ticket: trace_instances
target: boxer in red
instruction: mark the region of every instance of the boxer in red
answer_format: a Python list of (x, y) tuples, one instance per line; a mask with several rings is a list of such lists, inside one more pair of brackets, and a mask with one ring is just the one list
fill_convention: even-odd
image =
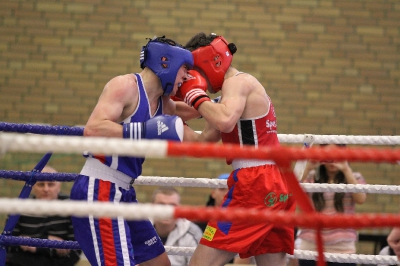
[[(193, 135), (193, 141), (219, 141), (221, 138), (223, 143), (231, 143), (256, 147), (267, 146), (278, 146), (276, 114), (272, 103), (264, 88), (257, 79), (249, 74), (241, 72), (231, 66), (232, 58), (237, 49), (233, 43), (228, 43), (224, 37), (213, 34), (207, 36), (203, 33), (198, 33), (184, 46), (192, 52), (194, 60), (194, 70), (188, 71), (188, 78), (178, 90), (178, 95), (190, 106), (196, 109), (206, 121), (205, 130), (199, 136)], [(241, 222), (226, 222), (210, 221), (205, 230), (202, 239), (191, 260), (189, 265), (224, 265), (238, 253), (243, 258), (254, 256), (258, 265), (268, 265), (281, 266), (286, 265), (286, 253), (293, 254), (294, 248), (294, 227), (269, 224), (253, 224)], [(260, 160), (228, 159), (226, 163), (231, 164), (233, 169), (227, 181), (229, 190), (224, 199), (222, 206), (227, 208), (238, 207), (274, 211), (295, 211), (294, 200), (289, 191), (288, 187), (275, 162), (267, 160)], [(216, 101), (211, 101), (205, 90), (211, 93), (221, 92), (221, 97)]]

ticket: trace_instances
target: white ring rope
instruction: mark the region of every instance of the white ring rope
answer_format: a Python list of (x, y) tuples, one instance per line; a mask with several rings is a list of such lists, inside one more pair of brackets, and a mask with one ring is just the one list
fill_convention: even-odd
[(200, 178), (173, 177), (148, 176), (140, 176), (134, 181), (134, 185), (143, 185), (162, 186), (166, 186), (189, 187), (194, 187), (215, 188), (227, 188), (227, 181), (218, 179)]
[(135, 141), (119, 138), (88, 137), (72, 136), (54, 136), (40, 135), (5, 133), (0, 133), (0, 154), (3, 154), (7, 151), (32, 152), (39, 153), (46, 153), (50, 151), (62, 153), (76, 153), (81, 154), (87, 151), (108, 155), (117, 154), (127, 156), (142, 157), (165, 158), (166, 156), (168, 142), (161, 140), (145, 140)]
[[(324, 252), (325, 260), (330, 262), (349, 263), (375, 264), (382, 264), (387, 265), (396, 264), (400, 264), (400, 261), (398, 261), (396, 256), (380, 255), (375, 255), (353, 254), (346, 254), (332, 253)], [(192, 256), (195, 248), (191, 247), (181, 247), (165, 246), (166, 251), (169, 255)], [(294, 255), (287, 254), (287, 258), (293, 258), (311, 260), (316, 260), (318, 256), (317, 252), (312, 251), (300, 250), (294, 249)]]
[[(51, 151), (65, 153), (81, 153), (86, 151), (90, 151), (94, 153), (111, 154), (116, 154), (130, 156), (142, 156), (160, 158), (165, 158), (167, 150), (167, 141), (159, 140), (150, 140), (132, 141), (120, 138), (112, 138), (92, 137), (90, 138), (78, 136), (56, 136), (44, 135), (22, 134), (8, 133), (0, 132), (0, 153), (4, 154), (7, 151), (34, 152), (46, 152)], [(400, 143), (400, 136), (355, 136), (333, 135), (314, 135), (314, 143), (331, 143), (354, 144), (396, 145)], [(305, 135), (286, 135), (282, 142), (299, 143), (303, 143)]]
[[(400, 264), (400, 261), (398, 261), (396, 256), (371, 255), (357, 254), (346, 254), (332, 253), (324, 252), (325, 258), (326, 261), (344, 263), (371, 264), (375, 265), (378, 264), (390, 265), (393, 264)], [(293, 257), (298, 259), (317, 260), (318, 256), (318, 253), (313, 251), (299, 250), (295, 250), (293, 256), (287, 255), (289, 257)]]
[(0, 213), (9, 214), (45, 215), (71, 216), (84, 217), (91, 215), (96, 218), (107, 217), (113, 218), (122, 217), (128, 220), (137, 220), (150, 218), (153, 219), (173, 219), (174, 207), (169, 205), (141, 204), (122, 203), (116, 204), (112, 202), (95, 202), (89, 203), (85, 201), (61, 200), (63, 201), (55, 200), (23, 199), (13, 198), (15, 199), (0, 198)]
[[(329, 184), (301, 183), (301, 185), (306, 192), (348, 192), (357, 193), (386, 194), (400, 194), (400, 186), (394, 185), (386, 185), (352, 184)], [(216, 188), (226, 188), (227, 184), (226, 180), (202, 178), (169, 177), (151, 176), (139, 176), (134, 183), (136, 185), (168, 186), (185, 187), (193, 187)]]

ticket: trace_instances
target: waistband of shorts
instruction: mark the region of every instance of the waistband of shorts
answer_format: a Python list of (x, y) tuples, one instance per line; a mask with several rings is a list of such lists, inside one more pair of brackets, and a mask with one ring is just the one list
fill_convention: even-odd
[(82, 175), (90, 176), (95, 178), (114, 183), (120, 187), (127, 190), (129, 189), (134, 181), (133, 178), (117, 170), (113, 169), (102, 163), (98, 160), (94, 158), (87, 158), (85, 164), (82, 169), (81, 172)]
[(241, 168), (246, 168), (259, 166), (266, 165), (275, 165), (275, 162), (271, 160), (250, 160), (238, 159), (234, 159), (232, 162), (232, 166), (234, 170)]

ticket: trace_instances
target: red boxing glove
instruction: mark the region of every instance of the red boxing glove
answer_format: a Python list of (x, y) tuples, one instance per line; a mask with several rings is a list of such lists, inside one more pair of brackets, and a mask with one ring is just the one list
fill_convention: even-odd
[(206, 101), (210, 101), (209, 97), (206, 93), (207, 87), (207, 83), (205, 79), (200, 75), (200, 73), (194, 70), (188, 70), (188, 77), (181, 86), (178, 91), (176, 96), (183, 99), (185, 103), (193, 107), (197, 110), (201, 103)]

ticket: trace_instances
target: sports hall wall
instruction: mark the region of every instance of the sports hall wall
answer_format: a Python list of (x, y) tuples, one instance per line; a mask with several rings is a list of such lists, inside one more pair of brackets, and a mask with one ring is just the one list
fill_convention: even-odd
[[(373, 0), (283, 0), (173, 1), (156, 0), (138, 1), (119, 0), (33, 1), (2, 0), (0, 13), (0, 121), (18, 123), (38, 123), (73, 126), (85, 124), (106, 82), (117, 75), (139, 71), (139, 52), (148, 37), (165, 35), (183, 44), (199, 31), (219, 33), (239, 47), (232, 64), (239, 70), (250, 73), (261, 81), (274, 104), (278, 119), (278, 131), (283, 134), (400, 135), (400, 129), (400, 66), (400, 2), (396, 0), (379, 1)], [(146, 159), (143, 175), (211, 178), (230, 170), (223, 160), (191, 158), (173, 158), (169, 159)], [(400, 166), (388, 164), (352, 163), (353, 170), (362, 172), (368, 184), (399, 184)], [(7, 153), (0, 160), (0, 169), (30, 171), (44, 154)], [(369, 194), (366, 204), (358, 207), (358, 212), (398, 212), (399, 200), (397, 196)], [(49, 163), (62, 172), (79, 172), (83, 162), (81, 155), (55, 154)], [(204, 205), (210, 189), (196, 188), (180, 188), (183, 204)], [(16, 197), (23, 186), (21, 182), (0, 179), (0, 197)], [(153, 187), (137, 186), (139, 198), (142, 202), (149, 201)], [(202, 130), (203, 120), (188, 122), (196, 130)], [(67, 194), (71, 183), (63, 185)]]

